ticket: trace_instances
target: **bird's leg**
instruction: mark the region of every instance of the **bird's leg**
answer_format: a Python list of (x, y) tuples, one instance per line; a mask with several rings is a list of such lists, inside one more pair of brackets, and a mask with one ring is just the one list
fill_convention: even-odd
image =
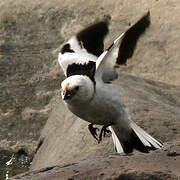
[(109, 124), (111, 125), (105, 125), (103, 126), (99, 135), (98, 143), (100, 143), (102, 140), (102, 138), (103, 134), (105, 138), (106, 133), (111, 133), (111, 131), (106, 128), (110, 126), (114, 124)]
[(94, 128), (93, 125), (94, 124), (90, 124), (89, 123), (88, 128), (92, 136), (99, 142), (99, 139), (97, 137), (97, 132), (95, 131), (100, 130), (98, 128)]

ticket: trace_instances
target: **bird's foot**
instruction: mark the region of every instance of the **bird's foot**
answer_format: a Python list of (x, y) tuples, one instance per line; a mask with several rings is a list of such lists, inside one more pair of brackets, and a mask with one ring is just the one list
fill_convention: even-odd
[(110, 125), (106, 126), (104, 125), (101, 130), (98, 141), (99, 144), (102, 140), (102, 136), (104, 136), (105, 137), (108, 132), (108, 134), (112, 132), (106, 128)]
[(92, 136), (99, 142), (99, 139), (97, 137), (97, 132), (99, 129), (98, 128), (94, 128), (93, 125), (94, 124), (90, 124), (89, 123), (88, 128)]

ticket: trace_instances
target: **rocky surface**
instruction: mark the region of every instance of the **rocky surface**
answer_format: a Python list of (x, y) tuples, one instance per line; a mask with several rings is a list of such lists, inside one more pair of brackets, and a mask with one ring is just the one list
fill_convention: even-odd
[[(151, 20), (152, 24), (146, 34), (141, 38), (139, 42), (133, 58), (128, 62), (128, 66), (121, 68), (121, 72), (126, 72), (130, 74), (175, 85), (180, 85), (179, 77), (180, 73), (180, 55), (179, 51), (180, 37), (179, 31), (180, 27), (180, 21), (179, 17), (180, 7), (180, 2), (177, 0), (163, 0), (139, 1), (133, 4), (131, 0), (121, 1), (111, 0), (97, 1), (99, 0), (84, 2), (83, 0), (71, 1), (53, 0), (49, 1), (45, 0), (36, 0), (32, 1), (20, 0), (16, 1), (10, 0), (2, 0), (0, 4), (1, 11), (0, 16), (0, 92), (0, 149), (1, 153), (7, 150), (14, 154), (23, 148), (31, 157), (35, 151), (38, 139), (41, 131), (47, 120), (49, 115), (53, 108), (58, 109), (59, 98), (59, 85), (64, 77), (57, 63), (57, 56), (60, 45), (78, 30), (91, 23), (101, 19), (105, 16), (111, 16), (110, 33), (106, 40), (105, 44), (106, 48), (119, 33), (124, 31), (130, 24), (135, 22), (140, 17), (149, 9), (151, 13)], [(174, 107), (167, 106), (167, 112), (172, 111), (172, 114), (168, 115), (165, 111), (155, 111), (154, 103), (152, 105), (154, 112), (146, 113), (152, 115), (152, 119), (161, 117), (165, 119), (164, 123), (158, 124), (162, 129), (162, 135), (155, 132), (158, 127), (153, 130), (153, 125), (150, 133), (163, 141), (171, 141), (177, 139), (179, 126), (171, 120), (171, 116), (178, 121), (179, 116), (173, 115)], [(178, 107), (178, 95), (172, 99), (164, 93), (162, 103), (171, 100)], [(139, 120), (143, 127), (149, 127), (146, 116), (142, 116)], [(88, 140), (92, 143), (92, 147), (98, 145), (90, 139)], [(69, 126), (73, 116), (69, 115)], [(51, 117), (58, 112), (53, 111)], [(109, 139), (103, 143), (111, 143)], [(140, 108), (136, 113), (141, 114)], [(108, 153), (114, 151), (109, 148)], [(167, 136), (166, 130), (171, 133)], [(177, 93), (176, 88), (172, 93)], [(146, 99), (150, 100), (151, 95)], [(98, 151), (97, 155), (102, 154)], [(70, 142), (74, 140), (69, 138)], [(44, 137), (43, 132), (41, 137)], [(80, 125), (76, 125), (80, 128)]]
[(127, 156), (114, 154), (109, 154), (104, 157), (99, 157), (95, 159), (88, 159), (64, 165), (64, 166), (60, 165), (47, 167), (42, 169), (25, 173), (12, 178), (12, 180), (18, 180), (16, 179), (27, 180), (57, 180), (61, 179), (68, 180), (86, 180), (84, 179), (93, 180), (99, 180), (103, 179), (110, 180), (178, 180), (180, 176), (180, 170), (179, 166), (180, 162), (180, 153), (176, 153), (180, 151), (180, 144), (174, 144), (168, 145), (168, 151), (156, 151), (152, 153), (148, 154), (137, 153), (134, 155)]
[[(180, 135), (179, 133), (180, 123), (179, 119), (180, 113), (179, 109), (180, 105), (180, 88), (178, 87), (161, 83), (143, 79), (128, 75), (120, 74), (119, 78), (115, 83), (119, 89), (120, 95), (126, 105), (133, 120), (139, 124), (139, 125), (153, 136), (163, 142), (174, 142), (179, 141)], [(49, 166), (70, 163), (85, 159), (93, 158), (101, 156), (105, 157), (109, 154), (114, 152), (113, 146), (111, 138), (104, 138), (102, 143), (98, 144), (92, 137), (88, 131), (87, 128), (88, 123), (76, 117), (68, 111), (61, 101), (52, 112), (41, 135), (42, 144), (39, 149), (34, 158), (31, 166), (31, 170), (35, 170)]]

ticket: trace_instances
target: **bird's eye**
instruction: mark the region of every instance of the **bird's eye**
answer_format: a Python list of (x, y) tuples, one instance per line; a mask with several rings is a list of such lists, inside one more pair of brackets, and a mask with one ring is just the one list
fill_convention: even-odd
[(78, 85), (75, 89), (77, 92), (79, 90), (79, 86)]

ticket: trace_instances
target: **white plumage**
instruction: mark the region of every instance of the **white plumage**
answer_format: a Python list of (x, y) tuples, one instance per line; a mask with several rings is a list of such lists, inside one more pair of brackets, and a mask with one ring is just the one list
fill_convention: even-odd
[[(95, 56), (96, 52), (89, 46), (85, 39), (79, 42), (78, 43), (78, 38), (74, 37), (63, 47), (58, 60), (67, 78), (61, 83), (62, 93), (62, 98), (70, 111), (82, 119), (94, 124), (103, 125), (103, 131), (106, 131), (106, 127), (108, 127), (112, 133), (112, 136), (115, 148), (118, 153), (124, 152), (127, 153), (131, 153), (135, 149), (146, 153), (150, 150), (154, 150), (162, 147), (162, 144), (156, 140), (133, 122), (126, 109), (121, 99), (119, 90), (115, 87), (107, 82), (116, 78), (114, 68), (114, 67), (118, 60), (120, 65), (121, 64), (125, 63), (128, 58), (132, 56), (137, 40), (139, 37), (145, 30), (148, 26), (149, 18), (149, 13), (148, 13), (124, 33), (118, 37), (108, 49), (101, 53), (99, 57)], [(128, 50), (125, 55), (121, 52), (126, 46)], [(128, 45), (131, 39), (135, 44), (133, 45)], [(87, 52), (89, 51), (95, 52), (94, 54)], [(96, 132), (94, 132), (94, 136), (96, 139)]]

